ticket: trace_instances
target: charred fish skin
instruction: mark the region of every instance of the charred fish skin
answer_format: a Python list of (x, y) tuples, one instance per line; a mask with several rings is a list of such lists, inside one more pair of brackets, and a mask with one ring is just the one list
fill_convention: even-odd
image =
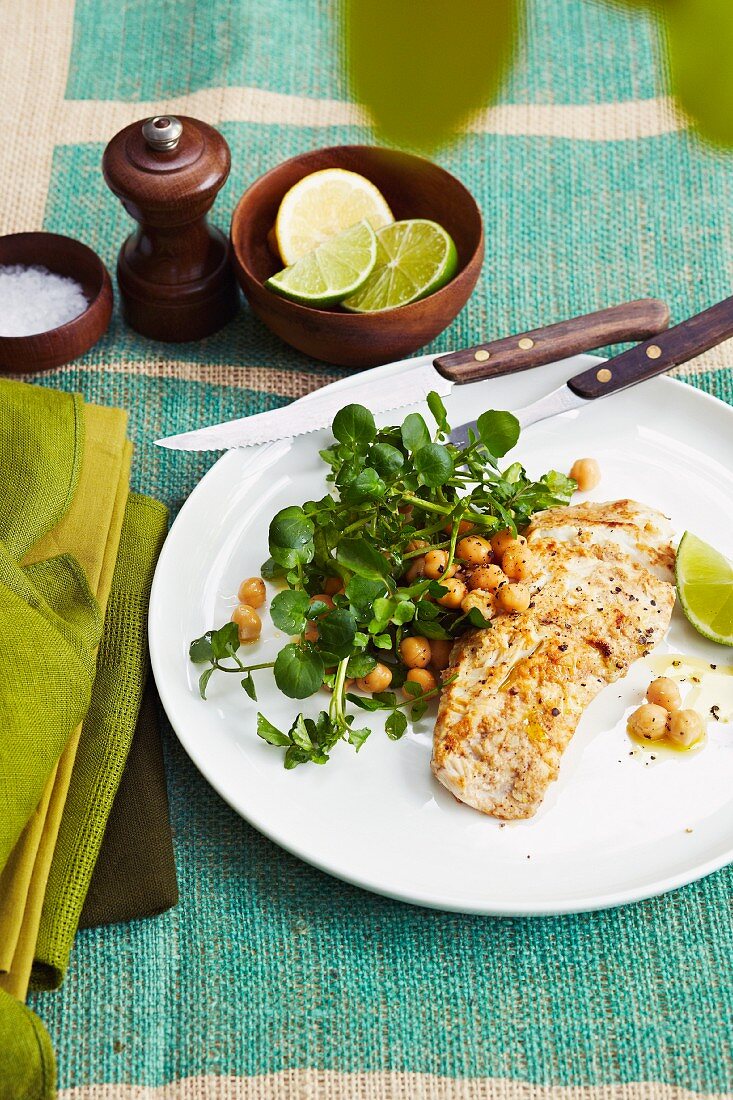
[(489, 815), (504, 819), (528, 818), (536, 812), (550, 784), (558, 777), (562, 756), (586, 707), (603, 687), (625, 676), (633, 661), (649, 653), (666, 633), (674, 606), (672, 530), (667, 519), (659, 513), (631, 500), (603, 504), (589, 503), (538, 513), (526, 534), (538, 566), (529, 611), (495, 618), (490, 628), (465, 635), (455, 645), (448, 675), (456, 677), (442, 692), (435, 730), (431, 766), (436, 778), (461, 801)]

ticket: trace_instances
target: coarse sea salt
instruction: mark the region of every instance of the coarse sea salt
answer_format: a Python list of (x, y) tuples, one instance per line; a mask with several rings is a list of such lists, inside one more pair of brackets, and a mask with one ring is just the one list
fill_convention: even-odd
[(55, 329), (77, 317), (86, 310), (88, 303), (80, 284), (73, 279), (53, 273), (43, 266), (0, 265), (0, 336), (25, 336)]

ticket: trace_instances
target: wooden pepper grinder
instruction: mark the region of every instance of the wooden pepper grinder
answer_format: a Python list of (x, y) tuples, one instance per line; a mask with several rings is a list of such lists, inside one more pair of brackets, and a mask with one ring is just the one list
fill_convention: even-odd
[(216, 332), (236, 314), (239, 294), (230, 264), (228, 239), (217, 229), (208, 224), (206, 215), (229, 174), (231, 159), (228, 144), (216, 129), (191, 117), (160, 116), (130, 124), (114, 136), (104, 151), (102, 172), (109, 187), (140, 226), (122, 245), (118, 258), (117, 275), (125, 319), (131, 327), (146, 336), (169, 343), (196, 340)]

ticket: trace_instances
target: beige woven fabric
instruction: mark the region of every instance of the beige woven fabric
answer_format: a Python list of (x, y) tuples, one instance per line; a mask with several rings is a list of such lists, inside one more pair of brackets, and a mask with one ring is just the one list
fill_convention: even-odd
[(350, 1073), (310, 1070), (293, 1070), (247, 1078), (211, 1075), (192, 1077), (160, 1087), (128, 1085), (96, 1085), (60, 1090), (58, 1100), (275, 1100), (402, 1100), (729, 1100), (721, 1093), (700, 1093), (656, 1082), (646, 1082), (601, 1086), (547, 1086), (500, 1078), (455, 1079), (424, 1074), (392, 1072)]

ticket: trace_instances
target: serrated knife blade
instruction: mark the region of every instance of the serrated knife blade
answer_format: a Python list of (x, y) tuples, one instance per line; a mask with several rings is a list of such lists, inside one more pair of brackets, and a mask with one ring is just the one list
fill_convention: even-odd
[(422, 364), (407, 368), (396, 376), (391, 376), (381, 387), (375, 379), (346, 388), (298, 400), (287, 406), (157, 440), (157, 445), (174, 450), (195, 451), (212, 451), (244, 447), (295, 437), (330, 426), (336, 413), (347, 403), (362, 403), (375, 414), (423, 401), (432, 390), (445, 398), (452, 390), (454, 384), (437, 373), (429, 359)]
[[(380, 383), (379, 373), (367, 372), (362, 383), (302, 399), (282, 408), (158, 440), (158, 445), (171, 449), (205, 451), (243, 447), (290, 438), (329, 426), (338, 410), (349, 401), (363, 404), (376, 414), (423, 401), (432, 389), (445, 398), (456, 384), (466, 384), (525, 370), (611, 343), (644, 338), (666, 329), (670, 314), (665, 303), (656, 299), (639, 299), (515, 335), (440, 356), (431, 362), (428, 355)], [(526, 411), (536, 419), (553, 414), (535, 408)]]

